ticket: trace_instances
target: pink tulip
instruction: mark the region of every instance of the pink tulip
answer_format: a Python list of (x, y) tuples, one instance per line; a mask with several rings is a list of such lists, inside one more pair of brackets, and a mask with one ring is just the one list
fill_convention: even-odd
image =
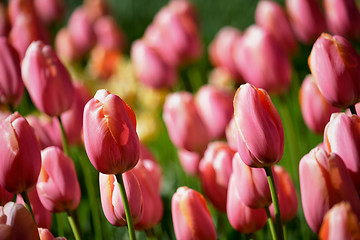
[[(105, 216), (110, 223), (115, 226), (126, 226), (126, 219), (125, 212), (122, 199), (118, 185), (118, 183), (114, 175), (106, 175), (99, 172), (99, 179), (101, 202), (102, 206)], [(123, 174), (123, 179), (133, 221), (134, 224), (138, 223), (143, 215), (144, 203), (143, 199), (140, 185), (135, 175), (130, 171)]]
[(146, 145), (140, 142), (139, 147), (139, 160), (150, 160), (156, 162), (155, 156), (152, 153), (146, 146)]
[(321, 93), (327, 101), (336, 106), (345, 108), (360, 101), (360, 84), (358, 80), (360, 76), (360, 68), (358, 67), (360, 63), (360, 56), (352, 45), (344, 38), (337, 35), (333, 36), (323, 33), (317, 40), (314, 45), (308, 60), (309, 66)]
[(217, 89), (217, 88), (210, 85), (203, 85), (199, 90), (195, 96), (195, 103), (197, 107), (199, 114), (206, 126), (211, 139), (220, 138), (225, 135), (225, 130), (227, 125), (230, 121), (233, 116), (234, 111), (233, 106), (233, 94), (229, 91)]
[(80, 203), (81, 195), (80, 188), (74, 164), (72, 160), (67, 156), (57, 147), (48, 147), (41, 152), (42, 160), (42, 166), (37, 185), (37, 191), (41, 202), (48, 211), (55, 212), (62, 212), (76, 209)]
[(211, 215), (207, 207), (206, 201), (202, 195), (196, 191), (185, 187), (179, 187), (172, 198), (172, 216), (176, 239), (180, 240), (193, 239), (205, 239), (209, 240), (216, 239), (216, 234), (215, 227), (212, 221)]
[(55, 240), (54, 236), (52, 234), (49, 230), (50, 229), (44, 228), (38, 228), (39, 238), (41, 240)]
[(330, 120), (325, 129), (324, 136), (324, 141), (325, 147), (328, 152), (335, 153), (341, 157), (345, 165), (349, 172), (351, 178), (358, 192), (360, 192), (360, 125), (360, 117), (356, 115), (349, 116), (344, 113), (337, 113), (332, 115)]
[(335, 205), (329, 210), (325, 216), (319, 232), (319, 238), (322, 240), (327, 240), (348, 239), (359, 239), (360, 235), (360, 227), (359, 223), (358, 218), (354, 213), (349, 203), (345, 202), (342, 202)]
[[(220, 67), (221, 68), (215, 68), (210, 71), (208, 79), (209, 84), (217, 88), (221, 89), (228, 90), (232, 91), (234, 88), (234, 83), (235, 83), (233, 78), (227, 70)], [(239, 82), (243, 83), (242, 80), (236, 80)]]
[(83, 53), (77, 48), (71, 35), (70, 31), (66, 28), (62, 28), (57, 32), (55, 40), (55, 46), (56, 52), (60, 59), (63, 61), (67, 62), (76, 60), (80, 59)]
[(0, 206), (4, 206), (5, 204), (13, 199), (13, 194), (12, 194), (7, 191), (0, 185)]
[(238, 151), (242, 160), (250, 167), (264, 167), (276, 164), (282, 158), (284, 146), (284, 134), (281, 120), (269, 96), (265, 90), (257, 88), (249, 84), (245, 84), (240, 86), (235, 95), (234, 100), (234, 109), (235, 123), (237, 127), (237, 137)]
[(65, 4), (64, 0), (34, 0), (34, 4), (35, 10), (37, 15), (43, 23), (48, 24), (54, 21), (59, 20), (64, 16), (65, 10)]
[(277, 43), (272, 35), (266, 30), (253, 24), (245, 32), (240, 43), (236, 45), (235, 52), (235, 60), (238, 68), (242, 74), (245, 81), (265, 90), (272, 93), (282, 93), (287, 90), (291, 82), (291, 67), (290, 62), (283, 48)]
[(230, 179), (229, 184), (227, 199), (227, 215), (230, 223), (233, 228), (238, 231), (244, 233), (253, 233), (261, 229), (265, 226), (267, 219), (266, 213), (264, 209), (254, 209), (247, 206), (242, 202), (237, 190), (237, 183), (234, 175), (231, 175)]
[(200, 116), (196, 106), (195, 101), (191, 93), (185, 92), (177, 92), (168, 95), (165, 100), (163, 114), (163, 118), (165, 123), (171, 140), (176, 147), (184, 149), (188, 151), (200, 153), (201, 154), (206, 148), (209, 141), (209, 137), (207, 129), (205, 124)]
[(323, 149), (315, 148), (302, 158), (299, 165), (299, 174), (302, 203), (305, 218), (309, 226), (315, 233), (319, 232), (321, 224), (326, 213), (332, 206), (342, 201), (348, 201), (353, 209), (354, 212), (359, 218), (360, 214), (360, 201), (358, 197), (357, 192), (342, 160), (339, 156), (334, 153), (327, 154)]
[(20, 193), (28, 190), (36, 184), (39, 174), (41, 166), (41, 161), (40, 148), (35, 136), (34, 131), (25, 119), (17, 112), (16, 112), (0, 123), (1, 134), (0, 135), (0, 152), (2, 157), (0, 159), (0, 184), (8, 191), (12, 193)]
[(301, 86), (299, 96), (300, 104), (303, 118), (307, 126), (314, 132), (319, 134), (323, 134), (326, 125), (330, 119), (331, 114), (336, 112), (340, 112), (341, 110), (331, 105), (323, 96), (318, 88), (312, 75), (308, 74), (304, 80)]
[(30, 213), (23, 205), (12, 202), (8, 202), (4, 207), (0, 206), (0, 238), (7, 240), (15, 240), (19, 239), (24, 240), (34, 240), (39, 238), (37, 227)]
[(297, 44), (294, 33), (289, 20), (287, 14), (280, 4), (272, 1), (264, 0), (259, 2), (256, 8), (255, 15), (255, 20), (256, 24), (270, 32), (277, 42), (285, 49), (288, 54), (294, 53), (297, 48)]
[(96, 36), (97, 42), (97, 44), (110, 50), (120, 50), (124, 49), (125, 45), (125, 37), (122, 31), (117, 24), (114, 18), (110, 16), (106, 16), (99, 18), (94, 24), (94, 31)]
[(235, 120), (234, 115), (231, 120), (228, 124), (226, 128), (225, 135), (226, 133), (226, 139), (229, 146), (231, 148), (234, 150), (237, 150), (237, 128), (235, 122)]
[(139, 139), (136, 130), (136, 118), (132, 109), (119, 97), (103, 89), (104, 90), (98, 90), (94, 97), (86, 105), (84, 110), (83, 125), (84, 142), (86, 151), (93, 166), (100, 172), (106, 174), (116, 174), (123, 173), (131, 169), (137, 164), (139, 157)]
[(194, 152), (188, 151), (184, 149), (178, 149), (178, 156), (182, 167), (185, 172), (190, 175), (195, 176), (199, 174), (199, 167), (200, 161), (203, 155), (196, 152)]
[(200, 163), (200, 173), (202, 186), (205, 196), (209, 199), (216, 209), (222, 212), (226, 212), (226, 206), (228, 186), (229, 180), (232, 173), (232, 160), (235, 153), (225, 142), (211, 142), (208, 146), (203, 158)]
[(6, 15), (6, 9), (3, 3), (0, 3), (0, 36), (7, 36), (9, 31), (9, 24)]
[(11, 25), (14, 25), (15, 22), (18, 17), (23, 14), (28, 14), (32, 16), (32, 17), (36, 17), (34, 6), (34, 1), (32, 0), (10, 0), (7, 8), (8, 18), (9, 20)]
[(323, 15), (317, 0), (286, 0), (286, 8), (289, 15), (290, 21), (293, 29), (298, 39), (302, 42), (308, 44), (312, 44), (321, 33), (326, 31), (326, 27), (324, 15)]
[(71, 81), (71, 78), (65, 67), (58, 58), (52, 48), (48, 45), (44, 45), (40, 40), (32, 43), (27, 50), (26, 54), (22, 63), (22, 76), (26, 87), (29, 92), (31, 99), (39, 110), (51, 116), (58, 116), (70, 108), (73, 102), (74, 96), (74, 88)]
[(0, 37), (0, 49), (1, 53), (0, 58), (0, 103), (6, 105), (11, 105), (12, 107), (16, 106), (20, 103), (23, 94), (24, 86), (21, 76), (20, 64), (20, 60), (16, 51), (9, 43), (6, 37)]

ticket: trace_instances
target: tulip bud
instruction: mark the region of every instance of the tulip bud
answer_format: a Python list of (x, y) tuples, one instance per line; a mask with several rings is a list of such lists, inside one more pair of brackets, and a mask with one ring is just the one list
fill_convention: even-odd
[(246, 30), (240, 43), (236, 45), (235, 52), (235, 59), (238, 68), (242, 74), (245, 81), (265, 90), (272, 93), (282, 93), (287, 90), (291, 82), (291, 67), (290, 62), (283, 48), (279, 45), (268, 31), (257, 26), (253, 25)]
[(202, 187), (205, 195), (211, 202), (219, 211), (226, 212), (226, 206), (228, 185), (231, 173), (232, 173), (232, 160), (235, 153), (226, 143), (222, 142), (214, 142), (209, 144), (200, 163), (200, 171)]
[(136, 118), (133, 111), (121, 98), (116, 95), (112, 94), (106, 90), (98, 90), (93, 99), (88, 102), (84, 108), (83, 127), (85, 148), (91, 162), (98, 171), (105, 174), (116, 174), (123, 173), (131, 169), (137, 164), (139, 157), (139, 140), (136, 131)]
[(184, 149), (178, 149), (178, 155), (181, 165), (183, 169), (187, 174), (195, 176), (199, 174), (199, 167), (200, 161), (203, 155), (196, 152), (194, 152), (188, 151)]
[[(126, 219), (125, 212), (122, 199), (119, 188), (118, 183), (114, 175), (106, 175), (99, 172), (99, 181), (101, 201), (102, 206), (105, 216), (110, 223), (115, 226), (126, 226)], [(134, 224), (140, 221), (143, 213), (143, 208), (144, 201), (142, 195), (141, 189), (138, 181), (135, 175), (130, 171), (123, 174), (123, 178), (125, 189), (129, 204), (132, 218)]]
[(341, 157), (345, 165), (349, 172), (351, 178), (357, 190), (360, 194), (360, 117), (356, 115), (349, 116), (344, 113), (337, 113), (332, 115), (330, 120), (325, 129), (324, 136), (324, 142), (326, 150), (329, 152), (335, 153)]
[(7, 191), (0, 185), (0, 206), (4, 206), (5, 204), (13, 199), (13, 194), (12, 194)]
[(360, 227), (359, 222), (357, 217), (352, 210), (350, 204), (347, 202), (342, 202), (333, 206), (326, 214), (320, 229), (319, 236), (320, 240), (326, 240), (349, 239), (360, 239)]
[(37, 185), (37, 191), (41, 202), (46, 209), (52, 212), (63, 212), (69, 210), (73, 210), (77, 208), (80, 202), (81, 196), (80, 188), (74, 164), (72, 160), (67, 156), (57, 147), (48, 147), (41, 152), (42, 160), (42, 166)]
[(318, 134), (322, 134), (326, 125), (330, 119), (331, 114), (336, 112), (340, 112), (341, 110), (331, 105), (323, 96), (319, 90), (316, 84), (312, 75), (307, 75), (302, 84), (300, 90), (299, 96), (301, 109), (303, 118), (307, 126), (313, 131)]
[(227, 125), (230, 121), (233, 116), (234, 111), (233, 106), (233, 93), (223, 90), (218, 89), (210, 85), (203, 85), (199, 90), (195, 96), (195, 103), (197, 106), (198, 112), (206, 126), (211, 139), (220, 138), (225, 135), (225, 130)]
[(229, 146), (231, 148), (234, 150), (237, 150), (237, 128), (235, 122), (235, 120), (234, 115), (231, 120), (228, 124), (226, 128), (226, 133), (225, 131), (226, 137), (226, 139)]
[(360, 101), (360, 84), (358, 80), (360, 76), (360, 70), (359, 66), (360, 62), (360, 57), (353, 46), (343, 37), (337, 35), (333, 36), (323, 33), (316, 41), (309, 56), (308, 61), (309, 66), (321, 93), (327, 101), (336, 106), (345, 108)]
[(66, 28), (62, 28), (57, 32), (55, 40), (55, 46), (56, 52), (60, 59), (63, 61), (67, 62), (76, 60), (80, 59), (82, 54), (76, 46), (72, 37), (69, 30)]
[(284, 133), (282, 123), (278, 113), (275, 108), (269, 96), (265, 90), (257, 88), (249, 84), (245, 84), (240, 86), (235, 95), (234, 100), (234, 109), (235, 123), (237, 127), (237, 148), (241, 158), (249, 167), (264, 167), (274, 165), (282, 158), (284, 146)]
[(49, 230), (50, 229), (44, 228), (38, 228), (38, 231), (40, 240), (55, 240), (54, 236), (52, 234)]
[(32, 43), (27, 50), (22, 65), (22, 76), (26, 87), (29, 92), (31, 99), (39, 110), (51, 116), (58, 116), (70, 108), (73, 102), (74, 96), (74, 88), (71, 81), (71, 77), (64, 66), (58, 58), (52, 48), (48, 45), (44, 45), (40, 40)]
[(48, 24), (56, 20), (60, 20), (64, 15), (65, 11), (65, 7), (64, 0), (34, 0), (34, 4), (35, 10), (37, 15), (43, 23)]
[(18, 55), (16, 51), (9, 43), (6, 37), (0, 37), (0, 53), (1, 51), (0, 60), (0, 104), (15, 106), (19, 104), (22, 98), (24, 87), (24, 85), (21, 77), (20, 62)]
[(206, 201), (202, 195), (196, 191), (185, 187), (179, 187), (172, 198), (172, 216), (176, 239), (180, 240), (193, 239), (207, 239), (209, 240), (216, 239), (216, 233), (214, 224), (213, 224), (210, 212), (207, 207)]
[(267, 216), (265, 210), (266, 209), (254, 209), (247, 206), (242, 202), (237, 190), (237, 183), (234, 175), (231, 175), (229, 183), (227, 198), (227, 215), (230, 223), (233, 228), (238, 231), (244, 233), (253, 233), (261, 229), (265, 226), (267, 220)]
[(1, 157), (0, 160), (0, 184), (8, 191), (12, 193), (20, 193), (29, 189), (36, 184), (39, 174), (41, 166), (41, 161), (40, 148), (34, 133), (33, 129), (23, 117), (17, 112), (16, 112), (0, 123), (0, 148)]
[(289, 15), (290, 21), (293, 29), (298, 39), (302, 42), (308, 44), (312, 44), (321, 33), (326, 31), (325, 17), (323, 15), (317, 0), (286, 0), (286, 8)]
[(176, 147), (184, 149), (188, 151), (200, 153), (200, 154), (206, 149), (209, 139), (208, 132), (205, 124), (201, 118), (197, 109), (195, 103), (194, 99), (191, 93), (185, 92), (179, 92), (173, 93), (167, 96), (164, 104), (163, 117), (165, 123), (171, 140)]
[(306, 221), (312, 230), (316, 233), (318, 233), (322, 222), (325, 215), (328, 210), (337, 203), (344, 201), (348, 201), (353, 209), (355, 214), (359, 217), (360, 215), (360, 202), (355, 188), (341, 158), (334, 153), (327, 154), (323, 149), (317, 148), (312, 150), (300, 160), (299, 169), (299, 173), (301, 196), (303, 209)]
[(94, 24), (94, 30), (96, 37), (97, 41), (97, 45), (101, 46), (109, 50), (120, 50), (124, 49), (125, 45), (125, 37), (121, 29), (118, 27), (116, 22), (114, 18), (110, 16), (106, 16), (99, 18)]

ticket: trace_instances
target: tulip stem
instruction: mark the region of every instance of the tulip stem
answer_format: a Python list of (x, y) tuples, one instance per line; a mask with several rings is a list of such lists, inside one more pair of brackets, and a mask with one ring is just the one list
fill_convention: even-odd
[(78, 228), (76, 223), (75, 222), (74, 217), (71, 211), (69, 210), (65, 211), (67, 212), (67, 217), (72, 230), (75, 238), (77, 240), (81, 240), (80, 232)]
[(131, 212), (127, 196), (123, 180), (122, 175), (123, 174), (117, 174), (115, 175), (118, 183), (121, 195), (123, 202), (125, 212), (129, 235), (129, 239), (132, 240), (136, 240), (135, 232), (133, 223), (131, 215)]
[(145, 233), (147, 237), (147, 239), (154, 240), (158, 239), (157, 238), (155, 232), (153, 228), (145, 230)]
[(289, 239), (287, 237), (287, 230), (286, 223), (283, 224), (284, 240), (285, 240)]
[(280, 211), (280, 207), (279, 203), (273, 175), (272, 171), (271, 166), (269, 167), (264, 167), (267, 177), (271, 194), (272, 198), (273, 205), (274, 209), (276, 225), (277, 235), (278, 239), (283, 240), (284, 238), (282, 223), (281, 215)]
[(21, 194), (22, 197), (24, 202), (25, 206), (29, 212), (30, 212), (33, 219), (35, 223), (36, 223), (32, 209), (30, 203), (30, 199), (29, 201), (28, 195), (26, 191), (23, 191)]
[(357, 114), (356, 110), (355, 105), (350, 105), (349, 108), (352, 114), (358, 115)]
[(272, 219), (270, 211), (268, 206), (266, 206), (265, 209), (268, 219), (268, 221), (267, 219), (268, 224), (271, 234), (273, 240), (277, 240), (277, 236), (276, 231), (273, 220)]
[(68, 143), (62, 121), (60, 116), (57, 117), (58, 119), (61, 131), (62, 141), (63, 149), (65, 154), (70, 157), (69, 146), (68, 148)]

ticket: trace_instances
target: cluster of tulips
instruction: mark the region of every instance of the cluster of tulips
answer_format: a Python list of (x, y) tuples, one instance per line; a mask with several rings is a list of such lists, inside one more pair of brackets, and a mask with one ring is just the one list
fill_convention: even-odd
[[(64, 14), (64, 2), (59, 0), (10, 0), (7, 6), (0, 4), (0, 224), (0, 239), (53, 239), (53, 213), (56, 218), (58, 239), (63, 239), (62, 219), (58, 213), (66, 213), (74, 238), (78, 240), (83, 238), (82, 225), (78, 213), (82, 192), (87, 192), (95, 240), (102, 238), (98, 198), (107, 221), (115, 227), (127, 227), (129, 239), (136, 239), (136, 231), (145, 231), (148, 238), (162, 238), (154, 229), (162, 220), (167, 205), (171, 205), (172, 225), (177, 239), (217, 239), (218, 235), (207, 201), (220, 213), (225, 213), (232, 228), (250, 238), (267, 224), (272, 239), (287, 239), (286, 224), (298, 215), (298, 191), (296, 183), (300, 182), (302, 208), (307, 224), (322, 239), (358, 239), (360, 235), (360, 118), (357, 114), (360, 109), (360, 56), (348, 39), (360, 38), (360, 13), (354, 0), (324, 0), (325, 17), (317, 0), (286, 0), (286, 10), (277, 3), (265, 0), (259, 2), (255, 14), (256, 25), (250, 26), (243, 34), (235, 27), (223, 27), (209, 46), (209, 57), (215, 68), (209, 83), (200, 87), (197, 92), (179, 91), (168, 94), (164, 102), (162, 117), (172, 144), (176, 147), (181, 165), (185, 172), (200, 180), (203, 194), (186, 186), (177, 186), (168, 204), (162, 196), (163, 168), (139, 138), (137, 118), (132, 108), (119, 96), (105, 89), (97, 90), (94, 96), (84, 82), (74, 81), (64, 62), (69, 65), (90, 55), (90, 63), (93, 76), (100, 79), (107, 79), (115, 73), (124, 45), (124, 34), (109, 14), (105, 3), (100, 0), (88, 0), (73, 12), (66, 27), (62, 28), (55, 37), (56, 52), (49, 43), (48, 28)], [(131, 49), (131, 58), (134, 74), (142, 84), (155, 89), (171, 89), (178, 83), (177, 70), (200, 56), (203, 49), (199, 31), (199, 21), (195, 6), (186, 0), (173, 0), (159, 11), (141, 39), (134, 42)], [(291, 58), (299, 52), (298, 40), (304, 44), (313, 44), (308, 63), (311, 73), (303, 80), (299, 94), (303, 120), (311, 130), (323, 136), (323, 141), (295, 164), (299, 174), (299, 181), (280, 165), (286, 143), (282, 120), (269, 94), (284, 96), (290, 87), (292, 73)], [(38, 112), (21, 116), (21, 106), (31, 99)], [(94, 180), (89, 172), (90, 162), (97, 171), (99, 192), (94, 191)], [(81, 186), (79, 176), (84, 176), (85, 186)]]

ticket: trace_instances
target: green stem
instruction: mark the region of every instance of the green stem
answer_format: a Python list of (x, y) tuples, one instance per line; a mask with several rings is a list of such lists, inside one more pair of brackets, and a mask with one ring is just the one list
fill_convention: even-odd
[(352, 114), (357, 115), (357, 114), (356, 110), (355, 105), (350, 105), (349, 108)]
[(272, 198), (273, 205), (275, 216), (276, 225), (277, 235), (278, 239), (283, 240), (284, 238), (282, 223), (281, 215), (280, 211), (280, 207), (276, 190), (275, 183), (271, 167), (264, 167), (267, 177), (271, 194)]
[(63, 217), (61, 213), (57, 213), (59, 214), (56, 214), (55, 213), (57, 226), (58, 236), (64, 236), (64, 231), (63, 220), (62, 222), (63, 218)]
[(129, 235), (129, 239), (132, 240), (136, 240), (135, 232), (133, 223), (131, 215), (131, 212), (124, 184), (122, 176), (122, 174), (117, 174), (115, 175), (118, 183), (121, 195), (123, 202), (125, 212)]
[(286, 223), (283, 224), (284, 240), (287, 240), (288, 239), (287, 234), (287, 230)]
[(271, 234), (273, 240), (277, 240), (278, 239), (277, 236), (275, 226), (273, 221), (271, 215), (269, 208), (269, 207), (266, 206), (265, 209), (268, 219), (268, 221), (267, 219), (268, 224)]
[(58, 119), (61, 131), (62, 141), (63, 148), (64, 152), (67, 156), (70, 156), (70, 154), (67, 140), (65, 131), (63, 125), (62, 121), (60, 116), (57, 117)]
[(75, 238), (77, 240), (81, 240), (81, 237), (80, 232), (78, 228), (76, 223), (75, 222), (74, 217), (71, 211), (67, 210), (66, 213), (67, 211), (67, 217), (72, 230)]
[(24, 201), (25, 206), (29, 212), (30, 212), (33, 219), (35, 223), (36, 223), (32, 209), (30, 203), (30, 199), (29, 201), (28, 195), (26, 191), (22, 192), (21, 191), (21, 195)]

